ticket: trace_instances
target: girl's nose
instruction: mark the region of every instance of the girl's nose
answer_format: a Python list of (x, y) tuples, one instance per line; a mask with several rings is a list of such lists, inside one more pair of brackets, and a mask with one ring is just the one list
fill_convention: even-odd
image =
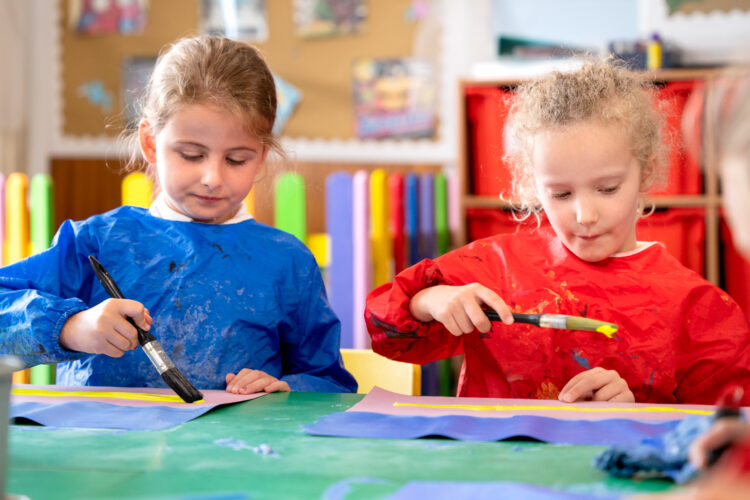
[(598, 210), (596, 209), (596, 205), (592, 200), (584, 198), (585, 199), (579, 199), (576, 206), (576, 219), (579, 224), (584, 225), (590, 225), (596, 223), (598, 219)]
[(214, 160), (204, 162), (204, 166), (201, 177), (201, 183), (209, 189), (213, 189), (217, 187), (221, 184), (221, 167), (218, 161)]

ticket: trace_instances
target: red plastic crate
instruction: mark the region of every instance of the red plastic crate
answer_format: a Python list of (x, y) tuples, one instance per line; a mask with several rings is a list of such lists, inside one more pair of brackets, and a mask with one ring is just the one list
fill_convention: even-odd
[(638, 241), (658, 241), (664, 244), (667, 250), (679, 260), (682, 264), (700, 274), (705, 276), (705, 212), (703, 208), (671, 208), (664, 211), (656, 212), (639, 220), (636, 229), (636, 233)]
[(731, 234), (725, 221), (722, 217), (721, 223), (722, 263), (723, 276), (722, 277), (722, 287), (741, 307), (750, 322), (750, 261), (743, 257), (734, 246)]
[(510, 105), (507, 101), (507, 96), (513, 92), (496, 87), (467, 87), (465, 93), (467, 121), (467, 146), (472, 175), (471, 184), (472, 194), (497, 197), (501, 194), (509, 196), (511, 191), (511, 178), (510, 173), (502, 160), (504, 153), (503, 134)]
[[(697, 81), (678, 81), (667, 83), (656, 90), (657, 98), (664, 103), (665, 123), (667, 137), (673, 137), (668, 160), (669, 166), (669, 171), (665, 186), (659, 190), (654, 190), (652, 194), (659, 195), (688, 194), (701, 194), (703, 186), (703, 174), (697, 159), (690, 155), (684, 147), (684, 140), (681, 127), (682, 114), (686, 103), (692, 93), (702, 87), (704, 83)], [(697, 131), (698, 137), (701, 131)], [(697, 149), (701, 145), (695, 145)]]

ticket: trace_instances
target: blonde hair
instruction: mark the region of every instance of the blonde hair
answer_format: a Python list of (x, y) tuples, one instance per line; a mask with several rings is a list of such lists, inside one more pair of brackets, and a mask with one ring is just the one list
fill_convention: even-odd
[[(203, 35), (179, 40), (160, 54), (148, 83), (137, 105), (139, 118), (147, 120), (155, 134), (162, 130), (176, 109), (183, 105), (197, 104), (219, 106), (243, 119), (248, 132), (257, 137), (269, 151), (283, 158), (284, 154), (273, 132), (277, 106), (277, 96), (273, 76), (258, 50), (248, 44), (217, 36)], [(122, 138), (133, 152), (124, 169), (133, 171), (140, 167), (142, 157), (138, 143), (138, 129), (124, 132)], [(156, 183), (156, 177), (149, 164), (149, 174)]]
[(636, 74), (613, 62), (587, 60), (580, 69), (570, 73), (554, 72), (539, 79), (520, 86), (512, 99), (508, 125), (512, 145), (504, 158), (511, 170), (514, 193), (512, 202), (521, 219), (540, 214), (541, 205), (537, 197), (532, 160), (535, 135), (544, 130), (566, 127), (588, 120), (595, 120), (608, 124), (616, 124), (622, 127), (630, 142), (632, 153), (640, 165), (642, 189), (645, 190), (662, 181), (666, 174), (667, 163), (666, 158), (667, 148), (661, 134), (662, 119), (648, 83)]

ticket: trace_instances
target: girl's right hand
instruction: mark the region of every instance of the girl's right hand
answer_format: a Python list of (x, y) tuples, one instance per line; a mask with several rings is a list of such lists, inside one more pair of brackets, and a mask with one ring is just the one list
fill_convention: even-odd
[(409, 311), (414, 318), (422, 322), (437, 321), (443, 324), (449, 332), (455, 336), (472, 333), (475, 329), (482, 333), (488, 332), (491, 328), (491, 322), (483, 311), (483, 305), (496, 311), (506, 325), (513, 324), (512, 310), (495, 292), (478, 283), (472, 283), (467, 285), (459, 286), (439, 285), (422, 290), (412, 297), (409, 304)]
[(708, 458), (712, 451), (737, 441), (747, 438), (750, 434), (750, 424), (738, 418), (726, 418), (719, 419), (704, 433), (696, 438), (692, 443), (689, 450), (689, 460), (696, 468), (706, 468), (709, 464)]
[(68, 318), (61, 331), (59, 344), (69, 350), (97, 354), (104, 354), (115, 358), (120, 357), (128, 350), (135, 349), (138, 345), (137, 330), (126, 320), (126, 316), (131, 317), (139, 327), (145, 330), (150, 330), (152, 319), (147, 309), (139, 302), (126, 299), (107, 299), (96, 306), (75, 314)]

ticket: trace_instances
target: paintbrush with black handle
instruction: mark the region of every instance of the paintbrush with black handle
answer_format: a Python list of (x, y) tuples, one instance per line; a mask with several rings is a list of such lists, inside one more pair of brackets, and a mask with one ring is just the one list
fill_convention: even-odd
[[(191, 403), (203, 399), (203, 395), (195, 388), (171, 361), (160, 344), (151, 333), (140, 328), (131, 317), (126, 316), (127, 321), (135, 327), (138, 333), (138, 339), (141, 346), (155, 367), (169, 387), (187, 403)], [(103, 266), (90, 254), (89, 260), (101, 284), (112, 298), (123, 299), (123, 295), (112, 278)]]
[[(531, 324), (543, 328), (549, 328), (592, 331), (598, 332), (610, 338), (617, 332), (618, 328), (616, 324), (583, 317), (559, 314), (534, 314), (512, 313), (515, 322)], [(496, 311), (487, 309), (483, 313), (492, 321), (502, 321), (499, 315)]]

